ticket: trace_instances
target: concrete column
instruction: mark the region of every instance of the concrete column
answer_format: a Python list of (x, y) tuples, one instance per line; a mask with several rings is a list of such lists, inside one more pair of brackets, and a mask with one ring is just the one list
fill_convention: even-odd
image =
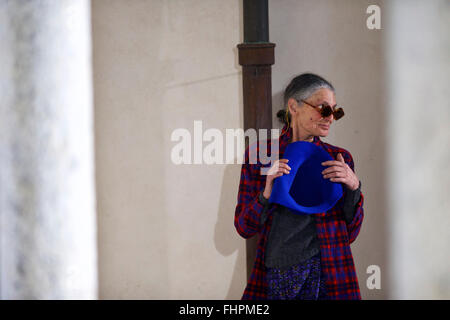
[(12, 1), (0, 0), (0, 219), (0, 245), (1, 299), (97, 299), (97, 269), (93, 143), (90, 15), (90, 2), (86, 0), (58, 0)]
[(386, 107), (387, 121), (386, 133), (389, 159), (388, 186), (390, 198), (390, 219), (389, 223), (391, 280), (389, 285), (391, 289), (390, 298), (401, 299), (450, 299), (450, 258), (449, 254), (450, 234), (450, 170), (449, 166), (450, 154), (450, 108), (448, 88), (450, 81), (450, 3), (445, 0), (424, 1), (398, 0), (387, 2), (384, 10), (387, 23), (382, 27), (387, 37), (388, 103)]

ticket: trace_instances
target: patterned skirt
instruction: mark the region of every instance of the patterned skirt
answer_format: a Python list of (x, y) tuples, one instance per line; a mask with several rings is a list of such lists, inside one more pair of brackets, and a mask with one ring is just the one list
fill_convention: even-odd
[(285, 268), (267, 268), (268, 294), (268, 300), (321, 300), (326, 299), (326, 292), (325, 281), (321, 273), (320, 260), (320, 254), (318, 254), (313, 257), (301, 263)]

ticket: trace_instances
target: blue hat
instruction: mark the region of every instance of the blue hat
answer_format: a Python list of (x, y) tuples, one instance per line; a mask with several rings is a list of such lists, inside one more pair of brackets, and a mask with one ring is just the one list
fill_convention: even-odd
[(322, 171), (326, 168), (320, 164), (325, 161), (334, 160), (324, 149), (312, 143), (304, 141), (298, 141), (289, 144), (286, 148), (283, 158), (288, 159), (291, 170), (289, 174), (285, 174), (275, 179), (269, 201), (271, 203), (277, 203), (289, 208), (293, 213), (300, 214), (308, 214), (321, 213), (331, 209), (342, 196), (343, 192), (341, 184), (332, 182), (328, 179), (323, 178)]

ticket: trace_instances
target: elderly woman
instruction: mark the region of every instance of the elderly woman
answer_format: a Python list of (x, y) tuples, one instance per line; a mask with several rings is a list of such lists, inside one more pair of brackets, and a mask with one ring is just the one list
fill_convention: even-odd
[[(256, 261), (244, 292), (242, 299), (361, 299), (358, 282), (350, 246), (359, 233), (363, 218), (363, 196), (360, 190), (361, 184), (354, 171), (354, 163), (351, 155), (347, 150), (322, 142), (320, 138), (328, 135), (332, 122), (343, 117), (343, 110), (336, 107), (335, 91), (332, 85), (322, 77), (312, 74), (303, 74), (294, 78), (287, 87), (284, 93), (284, 102), (286, 109), (281, 110), (276, 114), (285, 125), (279, 138), (279, 160), (275, 162), (266, 175), (260, 175), (261, 163), (249, 164), (249, 148), (246, 149), (245, 161), (242, 167), (237, 206), (235, 212), (235, 227), (242, 237), (249, 238), (259, 233)], [(274, 180), (291, 171), (287, 160), (282, 157), (287, 144), (296, 141), (307, 141), (324, 149), (335, 160), (324, 162), (323, 178), (343, 185), (344, 196), (327, 212), (309, 215), (294, 215), (287, 207), (267, 202), (271, 194)], [(268, 151), (272, 140), (267, 140)]]

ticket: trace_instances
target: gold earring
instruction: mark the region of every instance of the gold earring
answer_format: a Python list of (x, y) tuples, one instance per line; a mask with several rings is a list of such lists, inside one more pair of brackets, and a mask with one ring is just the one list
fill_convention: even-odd
[(287, 127), (288, 130), (290, 126), (289, 115), (288, 110), (288, 106), (286, 109), (285, 118), (286, 116), (286, 121), (288, 126)]
[(290, 123), (288, 113), (288, 108), (287, 106), (285, 113), (285, 120), (287, 124), (286, 131), (284, 131), (280, 134), (282, 135), (288, 132), (290, 127)]

